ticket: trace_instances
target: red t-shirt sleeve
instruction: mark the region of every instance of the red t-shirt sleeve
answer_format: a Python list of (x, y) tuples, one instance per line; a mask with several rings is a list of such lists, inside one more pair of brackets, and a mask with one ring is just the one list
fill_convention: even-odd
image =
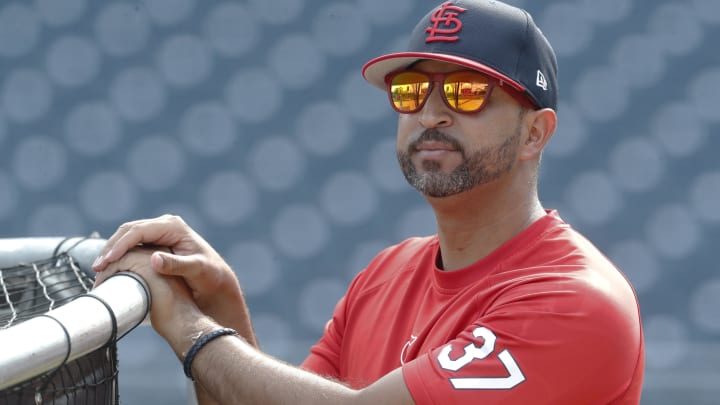
[(343, 338), (344, 325), (345, 321), (346, 299), (344, 296), (336, 305), (333, 313), (333, 317), (327, 322), (323, 335), (315, 345), (311, 347), (310, 353), (301, 365), (301, 368), (329, 378), (338, 379), (340, 374), (339, 370), (341, 345)]
[[(504, 297), (485, 315), (478, 319), (446, 344), (436, 348), (403, 366), (404, 379), (417, 405), (440, 404), (444, 405), (478, 403), (485, 405), (496, 404), (615, 404), (623, 396), (643, 360), (639, 348), (641, 342), (639, 326), (633, 323), (633, 315), (623, 313), (624, 308), (613, 307), (612, 301), (598, 295), (591, 289), (574, 287), (553, 289), (518, 288), (511, 295)], [(619, 370), (617, 358), (634, 360), (622, 362), (630, 365)], [(629, 341), (637, 341), (637, 345), (628, 345)]]

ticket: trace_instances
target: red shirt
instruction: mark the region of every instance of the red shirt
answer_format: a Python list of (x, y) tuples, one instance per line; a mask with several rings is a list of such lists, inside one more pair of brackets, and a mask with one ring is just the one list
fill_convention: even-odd
[(439, 246), (438, 237), (411, 238), (380, 253), (355, 279), (336, 307), (323, 335), (303, 364), (303, 368), (344, 382), (355, 388), (365, 387), (396, 368), (401, 366), (405, 382), (416, 404), (639, 404), (644, 370), (644, 345), (637, 299), (629, 283), (613, 264), (586, 239), (568, 225), (553, 211), (479, 261), (466, 268), (447, 272), (436, 268)]

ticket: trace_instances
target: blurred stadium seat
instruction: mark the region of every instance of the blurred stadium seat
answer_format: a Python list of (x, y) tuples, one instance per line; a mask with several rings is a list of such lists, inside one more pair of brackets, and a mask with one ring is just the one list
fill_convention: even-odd
[[(434, 222), (423, 200), (405, 184), (394, 159), (395, 116), (382, 93), (363, 82), (359, 69), (368, 58), (401, 47), (410, 28), (432, 3), (425, 0), (268, 1), (172, 0), (119, 1), (35, 0), (0, 2), (0, 224), (0, 237), (82, 234), (97, 230), (107, 238), (122, 221), (168, 213), (180, 214), (232, 263), (245, 286), (260, 340), (269, 353), (296, 364), (304, 358), (350, 279), (381, 247), (413, 234), (433, 233)], [(622, 267), (637, 289), (644, 318), (648, 352), (644, 404), (715, 404), (720, 391), (720, 281), (715, 251), (720, 244), (720, 118), (718, 98), (720, 91), (720, 2), (713, 0), (658, 1), (654, 0), (530, 0), (510, 2), (528, 8), (553, 43), (559, 56), (561, 84), (560, 126), (544, 157), (540, 197), (598, 244)], [(185, 380), (175, 356), (149, 328), (140, 328), (120, 342), (121, 396), (126, 403), (176, 404), (186, 400)]]

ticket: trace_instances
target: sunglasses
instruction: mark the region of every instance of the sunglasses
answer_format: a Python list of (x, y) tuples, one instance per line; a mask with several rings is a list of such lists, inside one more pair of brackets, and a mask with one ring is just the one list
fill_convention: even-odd
[[(453, 111), (461, 113), (475, 113), (480, 111), (485, 107), (493, 89), (496, 85), (503, 86), (503, 82), (497, 79), (476, 71), (460, 71), (445, 73), (429, 73), (412, 70), (402, 70), (388, 74), (385, 78), (388, 94), (392, 106), (398, 113), (411, 114), (420, 111), (423, 107), (436, 83), (441, 84), (441, 97), (446, 106)], [(515, 91), (508, 92), (525, 106), (535, 108), (531, 102)]]

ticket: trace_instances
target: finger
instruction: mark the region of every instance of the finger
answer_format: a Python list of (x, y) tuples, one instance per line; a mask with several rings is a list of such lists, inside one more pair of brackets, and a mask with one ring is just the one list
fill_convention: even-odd
[(116, 273), (122, 271), (130, 271), (133, 269), (145, 267), (145, 268), (149, 268), (149, 259), (151, 254), (150, 250), (143, 248), (133, 248), (121, 259), (115, 262), (108, 264), (104, 271), (96, 273), (94, 287), (96, 287), (103, 283), (104, 281)]
[(218, 291), (218, 288), (222, 285), (226, 275), (216, 270), (212, 271), (208, 270), (206, 259), (203, 255), (199, 254), (186, 256), (170, 254), (165, 252), (155, 251), (151, 258), (151, 266), (154, 271), (162, 275), (182, 277), (193, 292), (202, 295)]
[(117, 273), (127, 271), (135, 273), (141, 276), (147, 281), (148, 278), (157, 277), (158, 275), (152, 268), (151, 259), (152, 253), (156, 250), (141, 246), (130, 249), (123, 257), (116, 261), (108, 264), (105, 270), (96, 274), (96, 280), (93, 287), (99, 286), (106, 280)]
[(201, 274), (204, 267), (203, 257), (196, 255), (192, 255), (184, 256), (171, 254), (159, 251), (155, 251), (151, 258), (151, 264), (153, 269), (159, 273), (166, 275), (179, 276), (189, 280), (195, 279)]
[(99, 272), (101, 273), (97, 273), (95, 279), (93, 287), (94, 288), (98, 287), (103, 282), (114, 273), (108, 272)]
[(103, 271), (109, 263), (116, 261), (132, 248), (140, 244), (154, 244), (168, 246), (172, 246), (179, 242), (182, 237), (185, 233), (186, 224), (179, 217), (170, 215), (163, 215), (163, 216), (151, 219), (141, 220), (126, 223), (120, 226), (117, 232), (110, 237), (92, 267), (96, 271)]
[(134, 226), (139, 223), (147, 221), (147, 219), (141, 219), (143, 220), (138, 220), (124, 223), (118, 227), (114, 234), (109, 237), (104, 247), (103, 247), (97, 257), (104, 257), (111, 248), (117, 241), (121, 238)]
[(113, 270), (104, 271), (96, 273), (95, 282), (94, 280), (93, 288), (96, 288), (112, 276), (122, 271), (130, 271), (129, 269), (121, 270), (115, 269), (111, 269)]

